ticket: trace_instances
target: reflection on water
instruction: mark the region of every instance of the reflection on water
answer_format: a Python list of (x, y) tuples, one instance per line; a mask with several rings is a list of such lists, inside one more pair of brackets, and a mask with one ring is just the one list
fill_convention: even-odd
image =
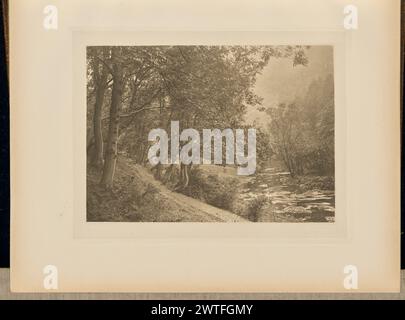
[(269, 168), (253, 177), (248, 179), (245, 184), (239, 195), (241, 200), (249, 201), (260, 196), (264, 196), (269, 199), (270, 205), (264, 209), (260, 216), (260, 222), (334, 222), (335, 216), (335, 194), (333, 190), (317, 190), (303, 191), (290, 176), (289, 172), (282, 172), (275, 168)]

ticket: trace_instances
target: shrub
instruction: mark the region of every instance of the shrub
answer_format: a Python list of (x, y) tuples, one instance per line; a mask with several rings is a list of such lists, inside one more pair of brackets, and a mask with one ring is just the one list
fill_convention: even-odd
[(190, 172), (190, 178), (188, 187), (182, 192), (191, 197), (198, 199), (216, 207), (231, 211), (236, 195), (235, 191), (238, 181), (234, 178), (230, 178), (214, 175), (204, 175), (199, 169), (195, 169)]
[(260, 196), (256, 198), (255, 198), (248, 204), (247, 211), (247, 217), (250, 221), (257, 222), (259, 221), (260, 217), (261, 210), (268, 204), (268, 198), (265, 196)]

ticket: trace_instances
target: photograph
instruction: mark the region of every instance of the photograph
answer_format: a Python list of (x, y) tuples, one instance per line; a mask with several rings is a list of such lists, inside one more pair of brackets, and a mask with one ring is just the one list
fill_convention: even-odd
[(405, 274), (401, 268), (401, 227), (402, 93), (404, 4), (397, 0), (357, 0), (349, 3), (332, 0), (252, 0), (248, 1), (182, 0), (88, 0), (52, 1), (0, 0), (4, 45), (1, 89), (6, 113), (0, 131), (4, 133), (4, 166), (5, 192), (7, 219), (0, 219), (2, 239), (0, 246), (0, 298), (15, 299), (141, 300), (132, 310), (142, 318), (244, 315), (248, 317), (273, 309), (248, 301), (259, 300), (283, 300), (404, 299)]
[(86, 188), (87, 222), (206, 222), (335, 223), (335, 122), (334, 47), (327, 45), (164, 45), (142, 46), (86, 46), (87, 86), (87, 153)]

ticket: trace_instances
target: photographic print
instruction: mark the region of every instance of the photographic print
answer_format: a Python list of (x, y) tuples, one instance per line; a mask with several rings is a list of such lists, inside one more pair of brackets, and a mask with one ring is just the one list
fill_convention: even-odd
[(142, 298), (155, 293), (204, 295), (208, 293), (249, 296), (255, 293), (398, 292), (400, 288), (400, 86), (399, 1), (360, 0), (351, 5), (335, 1), (313, 0), (310, 5), (299, 0), (239, 1), (179, 1), (175, 3), (121, 0), (118, 6), (111, 0), (76, 0), (47, 3), (13, 0), (10, 10), (10, 58), (11, 180), (11, 262), (10, 285), (12, 292), (133, 293)]
[(274, 46), (87, 46), (87, 222), (308, 222), (329, 223), (335, 220), (334, 137), (334, 93), (333, 46), (300, 46), (296, 45)]

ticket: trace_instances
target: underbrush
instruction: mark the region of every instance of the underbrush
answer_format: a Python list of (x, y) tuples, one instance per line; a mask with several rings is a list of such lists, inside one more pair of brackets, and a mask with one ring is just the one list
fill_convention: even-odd
[(100, 172), (88, 167), (87, 178), (87, 221), (94, 222), (100, 221), (119, 222), (132, 221), (130, 222), (149, 221), (157, 221), (160, 212), (166, 208), (158, 195), (158, 191), (152, 184), (144, 183), (134, 183), (137, 177), (120, 161), (118, 161), (114, 179), (114, 186), (111, 190), (107, 190), (100, 186)]
[(268, 209), (270, 205), (270, 200), (263, 195), (248, 201), (242, 201), (238, 198), (241, 186), (243, 183), (240, 177), (236, 177), (220, 174), (211, 174), (206, 172), (206, 171), (195, 168), (190, 173), (190, 179), (188, 187), (181, 191), (184, 194), (216, 207), (229, 211), (253, 222), (257, 222), (260, 221), (263, 210)]
[(232, 211), (234, 202), (236, 195), (235, 191), (239, 183), (237, 178), (214, 175), (215, 174), (204, 174), (200, 169), (192, 169), (190, 174), (188, 187), (181, 191), (181, 192), (186, 195), (207, 203), (216, 207), (230, 211)]
[(267, 197), (263, 196), (260, 196), (250, 201), (247, 207), (247, 217), (250, 221), (257, 222), (260, 220), (261, 214), (262, 209), (268, 205), (269, 201)]

